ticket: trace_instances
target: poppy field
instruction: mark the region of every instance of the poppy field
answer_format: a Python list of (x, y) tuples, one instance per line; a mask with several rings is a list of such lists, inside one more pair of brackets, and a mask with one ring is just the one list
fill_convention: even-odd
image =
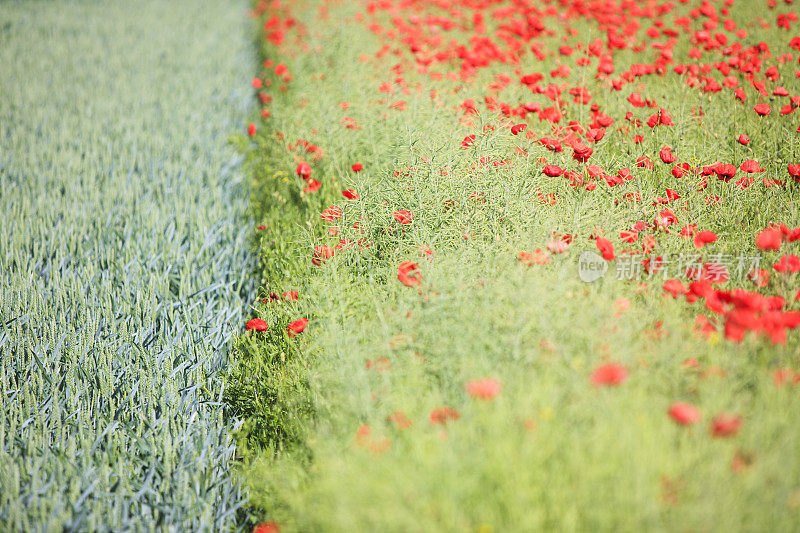
[(256, 279), (261, 289), (242, 328), (226, 379), (224, 399), (243, 424), (236, 434), (239, 472), (258, 517), (257, 531), (480, 531), (795, 530), (800, 520), (800, 113), (800, 23), (792, 0), (411, 0), (297, 1), (255, 1), (249, 15), (258, 29), (261, 67), (250, 83), (259, 110), (234, 141), (246, 155), (258, 256)]
[(795, 531), (800, 521), (800, 21), (798, 0), (151, 0), (113, 3), (18, 0), (0, 9), (0, 531), (403, 531)]

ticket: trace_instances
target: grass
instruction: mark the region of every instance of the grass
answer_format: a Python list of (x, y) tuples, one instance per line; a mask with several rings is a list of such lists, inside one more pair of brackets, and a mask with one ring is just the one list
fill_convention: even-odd
[[(307, 1), (275, 8), (262, 4), (259, 22), (279, 20), (265, 26), (262, 50), (266, 118), (258, 120), (247, 154), (260, 244), (259, 280), (263, 288), (254, 314), (270, 323), (269, 331), (244, 333), (236, 345), (241, 356), (228, 374), (227, 400), (246, 421), (241, 431), (242, 475), (263, 517), (293, 531), (794, 530), (800, 511), (800, 443), (798, 386), (775, 384), (778, 369), (798, 372), (798, 332), (789, 328), (785, 342), (771, 342), (765, 332), (733, 341), (729, 315), (664, 293), (665, 279), (681, 277), (681, 268), (631, 280), (614, 276), (630, 248), (641, 252), (644, 237), (655, 237), (653, 256), (676, 260), (700, 254), (705, 263), (729, 263), (730, 280), (716, 287), (727, 292), (737, 287), (784, 299), (783, 310), (797, 312), (798, 275), (770, 269), (785, 254), (798, 254), (798, 241), (784, 243), (780, 251), (762, 251), (755, 247), (755, 236), (771, 223), (799, 226), (798, 186), (787, 173), (787, 165), (800, 162), (797, 112), (782, 117), (776, 112), (787, 99), (761, 96), (739, 75), (748, 102), (735, 102), (731, 90), (704, 92), (670, 71), (678, 63), (710, 63), (710, 76), (722, 81), (712, 64), (723, 59), (722, 48), (705, 50), (702, 60), (691, 59), (689, 36), (678, 33), (668, 74), (642, 77), (616, 91), (590, 67), (580, 68), (556, 51), (563, 43), (586, 46), (605, 35), (591, 19), (543, 16), (553, 33), (535, 38), (548, 53), (541, 63), (526, 53), (517, 66), (496, 62), (461, 80), (457, 59), (423, 68), (389, 31), (403, 27), (392, 17), (456, 16), (432, 6), (368, 13), (362, 4)], [(636, 178), (610, 188), (601, 178), (592, 192), (541, 172), (546, 162), (586, 175), (568, 147), (555, 154), (535, 140), (564, 134), (534, 116), (506, 118), (483, 102), (486, 95), (511, 104), (553, 102), (518, 83), (520, 74), (544, 73), (542, 85), (563, 83), (562, 126), (573, 120), (586, 127), (592, 120), (591, 103), (615, 120), (589, 160), (612, 174), (627, 167)], [(791, 33), (774, 27), (776, 16), (789, 8), (736, 2), (728, 17), (748, 34), (734, 39), (746, 47), (769, 43), (763, 66), (778, 65), (780, 79), (765, 86), (800, 93), (796, 61), (775, 60), (790, 51)], [(692, 168), (756, 159), (765, 169), (748, 188), (710, 174), (706, 188), (695, 172), (676, 178), (657, 155), (666, 144)], [(618, 255), (603, 278), (588, 284), (579, 279), (577, 259), (585, 251), (597, 251), (592, 233), (610, 239)], [(675, 126), (638, 127), (624, 118), (627, 110), (644, 123), (657, 109), (633, 107), (626, 99), (634, 91), (670, 112)], [(772, 270), (769, 284), (759, 289), (735, 268), (737, 257), (760, 257), (760, 267)], [(631, 64), (655, 62), (659, 51), (646, 47), (641, 54), (629, 48), (614, 51), (615, 79)], [(591, 386), (592, 372), (610, 362), (626, 368), (627, 380), (615, 387)], [(666, 230), (644, 229), (632, 245), (619, 235), (638, 221), (653, 224), (667, 207), (678, 220)], [(701, 412), (701, 423), (682, 428), (667, 416), (671, 404), (690, 401)], [(711, 419), (725, 413), (742, 417), (741, 430), (726, 438), (711, 437)], [(491, 402), (471, 397), (467, 384), (488, 376), (503, 387)], [(719, 238), (699, 250), (679, 231), (691, 223)], [(409, 287), (398, 281), (398, 266), (406, 260), (420, 264), (421, 284)], [(301, 161), (309, 162), (321, 189), (309, 193), (294, 170)], [(311, 263), (315, 246), (338, 244), (343, 248), (321, 265)], [(575, 236), (563, 255), (546, 252), (554, 234)], [(701, 3), (691, 2), (661, 16), (668, 28)], [(527, 268), (517, 254), (538, 249), (550, 260)], [(567, 89), (586, 86), (592, 97), (590, 105), (575, 104)], [(303, 316), (311, 321), (300, 335), (288, 336), (286, 325)], [(445, 405), (460, 416), (440, 426), (432, 415)], [(422, 28), (429, 57), (437, 51), (436, 31)], [(326, 222), (319, 214), (333, 204), (342, 209), (342, 218)], [(572, 66), (567, 78), (551, 80), (547, 74), (563, 63)], [(763, 100), (774, 107), (770, 117), (758, 117), (751, 108)], [(510, 125), (525, 121), (534, 138), (510, 133)], [(682, 197), (667, 204), (653, 204), (669, 187)], [(468, 31), (439, 29), (447, 38), (467, 42)], [(401, 209), (413, 213), (411, 224), (402, 224), (392, 215)], [(487, 7), (488, 36), (501, 23)], [(465, 99), (478, 101), (476, 116), (463, 113)], [(635, 35), (640, 43), (651, 21), (632, 17), (643, 24)], [(507, 88), (489, 89), (500, 75), (509, 76)], [(655, 162), (652, 169), (636, 166), (641, 155)], [(471, 133), (477, 140), (465, 150), (460, 142)], [(359, 199), (344, 199), (343, 189), (357, 190)], [(285, 291), (299, 291), (297, 301), (279, 297)], [(736, 141), (743, 132), (753, 140), (747, 147)], [(771, 24), (766, 28), (753, 18), (753, 10)], [(290, 77), (275, 71), (276, 64), (286, 64)], [(274, 29), (285, 31), (277, 45)], [(702, 16), (689, 27), (701, 29)]]
[(0, 523), (5, 531), (220, 530), (238, 528), (247, 498), (228, 470), (236, 449), (228, 433), (237, 423), (224, 417), (222, 369), (228, 362), (230, 336), (239, 328), (252, 292), (246, 183), (238, 170), (240, 158), (228, 142), (229, 133), (242, 126), (251, 104), (247, 83), (253, 57), (241, 2), (150, 1), (101, 5), (91, 1), (49, 2), (5, 2), (0, 10), (0, 402)]

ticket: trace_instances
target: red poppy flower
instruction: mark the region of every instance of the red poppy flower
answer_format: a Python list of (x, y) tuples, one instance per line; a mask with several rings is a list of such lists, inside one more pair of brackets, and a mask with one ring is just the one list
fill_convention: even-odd
[(387, 421), (396, 425), (399, 430), (403, 430), (408, 429), (412, 426), (412, 422), (407, 418), (406, 414), (402, 411), (396, 411), (391, 414), (387, 416)]
[(618, 298), (614, 303), (614, 307), (617, 312), (618, 316), (629, 309), (631, 307), (631, 303), (629, 299), (622, 297), (624, 298)]
[(248, 126), (248, 133), (251, 137), (255, 135), (257, 130), (256, 125), (252, 123), (251, 122)]
[(412, 213), (407, 210), (397, 210), (393, 215), (395, 219), (402, 224), (406, 225), (411, 223), (413, 218)]
[(469, 135), (464, 138), (461, 143), (462, 148), (469, 148), (474, 142), (476, 138), (476, 135), (472, 134), (474, 135)]
[(342, 209), (339, 207), (334, 205), (329, 207), (322, 211), (320, 216), (323, 221), (332, 222), (342, 217)]
[(429, 417), (431, 424), (445, 425), (450, 422), (458, 420), (460, 417), (460, 413), (451, 407), (443, 406), (432, 410)]
[(754, 310), (745, 308), (737, 308), (729, 312), (725, 318), (725, 337), (730, 340), (738, 343), (742, 341), (748, 331), (757, 331), (761, 329), (762, 324), (759, 316)]
[(590, 128), (586, 136), (588, 141), (597, 143), (605, 136), (606, 130), (602, 128)]
[[(681, 362), (681, 367), (693, 369), (697, 369), (700, 368), (699, 362), (698, 362), (696, 358), (687, 358), (682, 364)], [(697, 318), (706, 318), (701, 315), (701, 316)]]
[(769, 270), (763, 269), (755, 269), (749, 272), (747, 276), (757, 287), (763, 288), (767, 286), (769, 282), (770, 274)]
[(301, 318), (290, 323), (287, 327), (287, 332), (289, 337), (293, 337), (300, 333), (304, 331), (309, 322), (308, 318)]
[(351, 166), (352, 170), (356, 172), (360, 172), (363, 168), (363, 165), (360, 163), (356, 163)]
[(538, 103), (526, 103), (522, 105), (522, 106), (526, 112), (531, 113), (538, 113), (542, 106)]
[(779, 250), (782, 242), (782, 235), (779, 229), (773, 228), (767, 228), (759, 233), (756, 238), (756, 245), (759, 249), (766, 250)]
[(520, 78), (521, 85), (522, 84), (530, 86), (534, 85), (543, 79), (543, 75), (536, 73), (532, 74), (525, 75)]
[(628, 102), (635, 107), (645, 107), (646, 104), (642, 98), (640, 93), (634, 92), (627, 98)]
[(743, 145), (747, 145), (750, 143), (750, 139), (747, 135), (741, 134), (738, 139), (738, 142)]
[(681, 178), (686, 174), (689, 169), (689, 165), (685, 163), (683, 164), (679, 164), (674, 166), (671, 171), (672, 175), (677, 178)]
[(789, 165), (788, 166), (788, 173), (794, 178), (796, 182), (800, 182), (800, 164), (791, 164)]
[(525, 130), (527, 126), (528, 125), (523, 123), (521, 124), (517, 124), (511, 127), (511, 132), (513, 135), (517, 135), (521, 132)]
[(742, 420), (740, 416), (722, 413), (713, 418), (711, 424), (711, 433), (713, 437), (726, 437), (735, 436), (741, 428)]
[(303, 188), (303, 192), (308, 193), (314, 193), (319, 190), (321, 186), (320, 182), (312, 178), (307, 178), (307, 187)]
[(318, 266), (334, 256), (335, 250), (329, 246), (325, 245), (320, 245), (315, 247), (312, 258), (312, 263)]
[(302, 162), (297, 165), (296, 169), (296, 173), (300, 178), (306, 179), (310, 177), (312, 172), (310, 165), (306, 162)]
[(460, 106), (464, 111), (465, 113), (478, 115), (477, 103), (474, 100), (470, 99), (466, 99)]
[(638, 231), (632, 230), (623, 230), (620, 234), (620, 239), (627, 243), (631, 244), (635, 243), (638, 239), (638, 235), (639, 235)]
[(590, 158), (593, 153), (593, 149), (590, 147), (579, 141), (573, 144), (573, 159), (580, 162), (586, 162)]
[(561, 239), (555, 239), (547, 242), (546, 246), (551, 253), (555, 254), (559, 254), (564, 252), (568, 249), (569, 243)]
[(759, 104), (754, 107), (755, 112), (761, 116), (765, 116), (769, 115), (771, 111), (771, 107), (767, 104), (763, 103)]
[(795, 255), (790, 255), (788, 254), (781, 257), (778, 263), (773, 264), (773, 268), (778, 272), (783, 273), (795, 273), (800, 272), (800, 258)]
[(535, 264), (542, 265), (546, 264), (550, 262), (550, 258), (543, 250), (539, 249), (535, 249), (533, 253), (525, 252), (520, 252), (518, 255), (518, 261), (529, 267)]
[(674, 126), (671, 116), (667, 111), (663, 109), (659, 109), (659, 111), (648, 119), (647, 123), (649, 127), (653, 128), (660, 125), (669, 126)]
[(595, 369), (591, 376), (591, 382), (595, 387), (606, 386), (616, 386), (625, 382), (628, 377), (628, 369), (624, 366), (614, 363), (610, 363), (601, 366)]
[(715, 173), (719, 179), (727, 182), (736, 175), (736, 167), (731, 164), (725, 164), (719, 163), (711, 167), (711, 171)]
[(391, 371), (392, 367), (391, 364), (387, 358), (383, 357), (378, 359), (368, 359), (365, 364), (365, 368), (368, 370), (373, 369), (377, 372), (386, 372)]
[(253, 330), (258, 331), (268, 331), (268, 324), (265, 320), (256, 318), (249, 320), (246, 324), (246, 330), (249, 331)]
[(355, 443), (357, 447), (365, 448), (374, 454), (381, 454), (387, 451), (391, 446), (391, 442), (388, 438), (376, 439), (371, 436), (371, 427), (367, 424), (363, 424), (357, 428)]
[(252, 85), (255, 89), (259, 89), (262, 88), (263, 84), (263, 81), (259, 78), (253, 78), (252, 81)]
[(252, 533), (280, 533), (281, 529), (279, 525), (273, 521), (262, 523), (257, 525), (253, 528)]
[(708, 231), (700, 231), (694, 235), (693, 243), (696, 248), (703, 248), (707, 244), (715, 242), (719, 238), (714, 232)]
[(668, 411), (669, 416), (678, 424), (683, 426), (687, 426), (695, 424), (701, 420), (701, 413), (693, 404), (686, 402), (676, 402), (671, 405)]
[(468, 381), (464, 387), (467, 393), (474, 398), (484, 400), (490, 400), (495, 398), (500, 393), (502, 386), (498, 380), (491, 378), (485, 378)]
[(547, 165), (541, 170), (544, 174), (550, 177), (555, 177), (563, 175), (565, 173), (565, 169), (555, 165)]
[(418, 247), (418, 251), (420, 255), (427, 256), (434, 256), (434, 252), (427, 244), (423, 244)]
[(754, 160), (750, 159), (745, 161), (740, 165), (740, 169), (745, 172), (752, 173), (758, 173), (766, 171), (761, 167), (759, 163)]
[(347, 190), (342, 191), (342, 195), (346, 198), (356, 200), (360, 198), (360, 196), (354, 190), (350, 189), (345, 189)]
[(613, 245), (609, 240), (602, 237), (597, 237), (595, 244), (597, 248), (601, 253), (601, 255), (605, 260), (610, 261), (615, 259), (614, 249)]
[(422, 280), (421, 268), (419, 264), (411, 261), (402, 262), (398, 267), (398, 279), (406, 286), (411, 287), (420, 285)]
[(670, 279), (665, 282), (662, 287), (664, 291), (671, 294), (674, 300), (680, 295), (682, 294), (684, 295), (689, 293), (689, 289), (678, 279)]
[(776, 386), (781, 387), (787, 384), (796, 385), (800, 384), (800, 373), (792, 369), (786, 368), (782, 368), (775, 371), (773, 375), (773, 381)]
[(667, 164), (673, 163), (678, 158), (674, 155), (669, 147), (663, 147), (660, 152), (659, 155), (662, 161)]

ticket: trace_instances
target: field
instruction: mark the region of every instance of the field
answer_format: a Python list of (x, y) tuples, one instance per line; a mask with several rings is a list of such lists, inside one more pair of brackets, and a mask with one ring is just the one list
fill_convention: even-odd
[(115, 3), (18, 0), (0, 9), (0, 531), (506, 532), (553, 531), (797, 531), (800, 525), (800, 23), (795, 0), (420, 0), (147, 0)]
[(255, 290), (250, 259), (247, 185), (237, 166), (241, 158), (228, 142), (230, 134), (245, 124), (253, 102), (248, 86), (254, 63), (244, 4), (236, 2), (152, 1), (106, 4), (82, 0), (74, 2), (3, 2), (0, 11), (0, 399), (0, 531), (207, 531), (240, 528), (246, 497), (229, 469), (235, 448), (229, 432), (236, 424), (223, 416), (221, 368), (227, 363), (231, 336), (238, 332)]
[(800, 521), (800, 282), (800, 120), (800, 36), (792, 1), (521, 1), (308, 1), (254, 3), (252, 15), (260, 31), (262, 68), (252, 83), (261, 112), (235, 141), (246, 154), (259, 250), (259, 295), (227, 377), (226, 400), (245, 421), (238, 435), (242, 477), (263, 521), (261, 531), (673, 531), (795, 531)]

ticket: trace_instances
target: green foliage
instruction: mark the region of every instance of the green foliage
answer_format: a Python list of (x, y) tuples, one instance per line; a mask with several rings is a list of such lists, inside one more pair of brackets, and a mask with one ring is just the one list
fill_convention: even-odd
[(232, 130), (242, 130), (252, 100), (248, 82), (252, 63), (242, 3), (167, 1), (103, 4), (92, 2), (4, 2), (0, 14), (0, 397), (0, 529), (16, 531), (233, 530), (247, 500), (228, 470), (236, 451), (229, 433), (239, 424), (224, 417), (222, 369), (227, 364), (231, 333), (240, 329), (252, 292), (246, 186), (238, 170), (240, 160), (225, 139)]
[[(797, 186), (743, 188), (713, 178), (699, 191), (697, 175), (674, 178), (668, 165), (636, 168), (637, 157), (656, 154), (665, 144), (696, 166), (755, 158), (767, 169), (764, 177), (786, 180), (786, 162), (798, 162), (798, 145), (790, 130), (770, 127), (748, 110), (732, 107), (730, 94), (702, 94), (671, 77), (647, 79), (646, 96), (674, 114), (675, 128), (643, 128), (641, 144), (611, 127), (590, 161), (612, 173), (627, 166), (637, 178), (610, 189), (601, 183), (593, 194), (542, 174), (539, 159), (578, 171), (569, 151), (555, 153), (500, 126), (501, 117), (482, 111), (472, 127), (456, 127), (465, 98), (483, 99), (482, 86), (509, 66), (486, 69), (476, 85), (418, 76), (413, 64), (404, 63), (405, 111), (392, 110), (377, 89), (398, 57), (360, 62), (360, 54), (373, 54), (383, 44), (353, 20), (354, 3), (330, 4), (329, 20), (319, 16), (319, 1), (293, 12), (307, 32), (280, 51), (263, 44), (264, 57), (286, 62), (294, 79), (284, 89), (272, 86), (271, 117), (261, 122), (249, 156), (256, 219), (269, 227), (260, 236), (259, 280), (265, 293), (299, 290), (299, 301), (263, 301), (255, 312), (271, 324), (268, 335), (246, 335), (238, 341), (242, 354), (226, 390), (227, 398), (248, 421), (242, 436), (249, 452), (243, 467), (252, 502), (290, 531), (786, 530), (795, 527), (800, 497), (799, 389), (773, 385), (774, 370), (798, 367), (798, 332), (791, 332), (787, 344), (774, 346), (763, 336), (736, 344), (723, 338), (720, 324), (707, 336), (694, 331), (695, 316), (712, 314), (702, 306), (663, 296), (661, 273), (635, 281), (615, 280), (613, 263), (608, 276), (590, 285), (579, 280), (576, 261), (581, 252), (596, 249), (588, 237), (598, 227), (622, 250), (619, 233), (639, 221), (653, 223), (663, 206), (651, 203), (669, 187), (683, 198), (672, 206), (679, 223), (657, 236), (655, 256), (755, 254), (754, 235), (772, 221), (800, 226)], [(544, 249), (554, 233), (576, 235), (568, 251), (530, 269), (517, 261), (517, 252)], [(630, 369), (629, 381), (616, 388), (591, 387), (591, 371), (610, 360)], [(736, 439), (711, 439), (707, 423), (720, 411), (741, 414), (745, 424)], [(677, 427), (665, 412), (678, 399), (695, 403), (705, 415), (701, 427)], [(498, 379), (504, 387), (495, 401), (482, 403), (465, 393), (466, 381), (487, 376)], [(605, 110), (626, 109), (631, 86), (620, 92), (592, 87), (593, 100)], [(688, 223), (717, 233), (720, 240), (698, 252), (678, 231)], [(397, 282), (397, 266), (404, 261), (419, 261), (424, 279), (418, 291)], [(797, 277), (775, 277), (764, 292), (781, 296), (796, 310)], [(298, 160), (308, 159), (322, 187), (317, 193), (298, 193), (305, 184), (292, 173)], [(335, 245), (341, 239), (350, 242), (323, 266), (311, 266), (312, 250), (319, 244)], [(444, 405), (457, 409), (462, 418), (443, 427), (430, 423), (431, 410)], [(747, 9), (740, 7), (732, 16), (749, 29), (754, 43), (774, 36), (750, 23)], [(284, 336), (286, 322), (302, 316), (312, 319), (307, 331), (291, 341)], [(318, 162), (302, 151), (287, 151), (299, 138), (320, 146), (326, 155)], [(528, 89), (512, 84), (502, 96), (513, 103), (533, 99)], [(320, 220), (320, 210), (334, 204), (342, 207), (343, 217), (330, 225)], [(588, 121), (586, 106), (568, 106), (563, 121)], [(401, 208), (413, 212), (413, 223), (401, 226), (392, 215)], [(402, 430), (387, 418), (402, 410), (412, 427)], [(783, 81), (794, 95), (800, 89), (788, 66)], [(601, 34), (590, 26), (576, 28), (587, 43)], [(477, 134), (475, 145), (466, 151), (459, 144), (466, 134)], [(360, 200), (345, 200), (339, 193), (349, 187), (359, 192)], [(761, 267), (769, 267), (780, 254), (764, 251)], [(342, 116), (354, 117), (362, 129), (343, 128)], [(589, 84), (575, 68), (568, 84)], [(724, 287), (754, 287), (741, 276)], [(746, 148), (735, 141), (740, 132), (754, 139)], [(550, 57), (535, 70), (545, 72), (556, 66)], [(435, 250), (433, 258), (419, 254), (423, 245)], [(365, 164), (361, 174), (349, 170), (355, 161)], [(619, 65), (637, 61), (621, 54)], [(538, 137), (550, 133), (534, 123)], [(682, 364), (696, 358), (697, 370)]]
[[(306, 267), (297, 259), (302, 250), (290, 237), (313, 209), (309, 209), (308, 200), (297, 195), (284, 172), (270, 172), (272, 161), (266, 148), (247, 152), (246, 170), (256, 176), (251, 194), (252, 208), (259, 225), (265, 228), (256, 232), (259, 261), (254, 273), (263, 288), (255, 314), (271, 323), (269, 331), (247, 333), (237, 339), (234, 356), (227, 374), (228, 385), (224, 395), (236, 416), (246, 420), (238, 435), (240, 456), (245, 460), (253, 456), (249, 453), (254, 446), (256, 451), (265, 446), (275, 453), (307, 453), (302, 448), (303, 436), (298, 422), (313, 415), (313, 407), (307, 397), (307, 362), (296, 345), (298, 341), (288, 337), (287, 324), (300, 317), (294, 315), (297, 306), (282, 300), (282, 292), (298, 289), (290, 283), (300, 278)], [(271, 300), (273, 305), (262, 305)]]

